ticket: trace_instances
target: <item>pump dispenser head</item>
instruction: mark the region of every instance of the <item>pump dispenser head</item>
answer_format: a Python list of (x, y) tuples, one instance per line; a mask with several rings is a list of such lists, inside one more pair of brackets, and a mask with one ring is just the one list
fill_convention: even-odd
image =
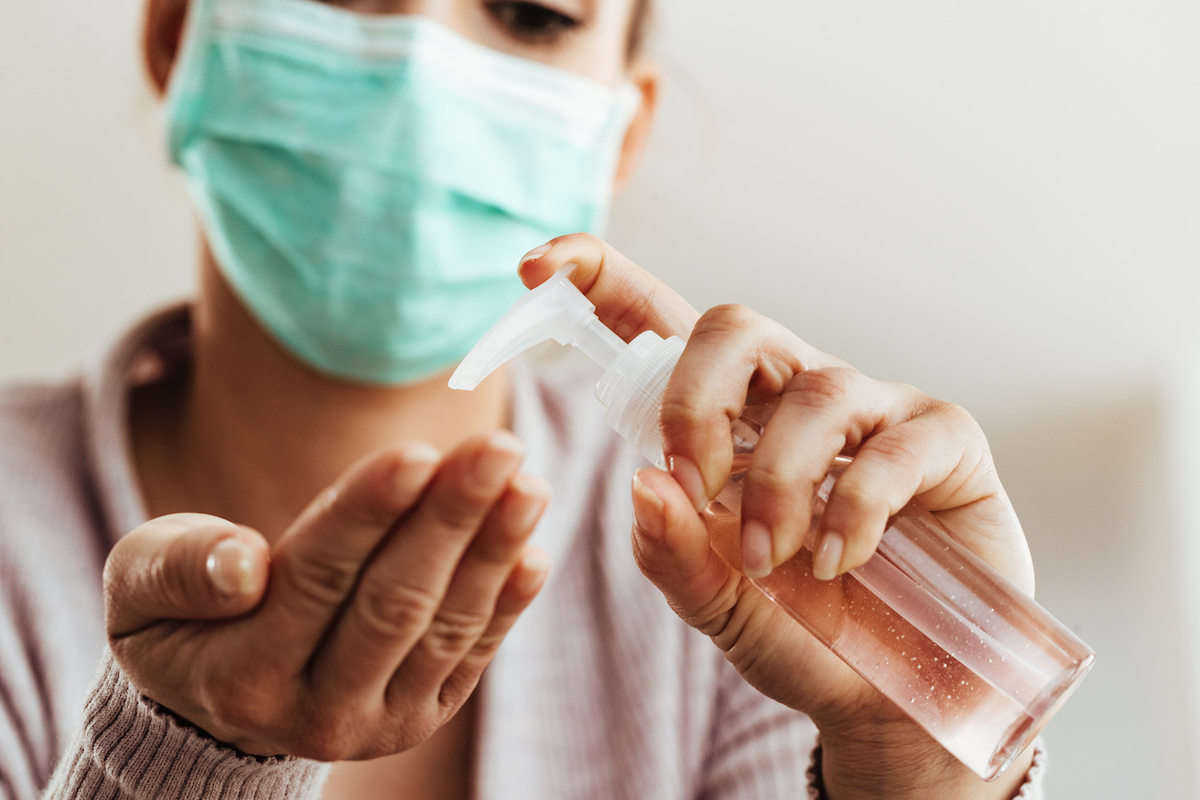
[(582, 350), (606, 370), (627, 345), (601, 322), (594, 313), (595, 306), (568, 280), (569, 268), (564, 268), (514, 304), (506, 315), (480, 340), (454, 372), (449, 382), (450, 389), (473, 390), (486, 376), (518, 354), (550, 338), (561, 344), (574, 346)]
[(658, 415), (667, 381), (685, 346), (679, 337), (663, 339), (651, 330), (642, 333), (628, 345), (602, 323), (594, 313), (595, 307), (569, 279), (568, 266), (515, 303), (503, 319), (487, 333), (465, 358), (450, 378), (449, 387), (456, 389), (472, 390), (493, 371), (520, 353), (548, 339), (577, 347), (606, 371), (596, 389), (596, 396), (606, 407), (605, 421), (653, 463), (662, 463), (662, 446)]

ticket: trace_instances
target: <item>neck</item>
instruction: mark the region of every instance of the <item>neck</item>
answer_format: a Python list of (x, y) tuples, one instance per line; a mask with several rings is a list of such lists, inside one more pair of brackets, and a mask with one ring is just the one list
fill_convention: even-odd
[(257, 529), (273, 542), (302, 509), (354, 461), (388, 443), (420, 438), (446, 452), (471, 435), (508, 424), (508, 376), (499, 373), (471, 393), (447, 388), (448, 373), (396, 388), (355, 385), (320, 375), (301, 363), (265, 332), (232, 292), (206, 250), (198, 299), (193, 320), (194, 360), (191, 376), (176, 387), (159, 387), (134, 397), (133, 420), (135, 459), (149, 513), (154, 516), (181, 511), (207, 512)]

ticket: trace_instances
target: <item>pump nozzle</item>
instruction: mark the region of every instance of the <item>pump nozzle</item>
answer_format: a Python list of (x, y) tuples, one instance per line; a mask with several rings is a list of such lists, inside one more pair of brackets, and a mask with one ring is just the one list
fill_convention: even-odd
[(561, 344), (570, 344), (582, 350), (606, 370), (626, 346), (622, 340), (601, 323), (594, 313), (595, 307), (569, 279), (565, 268), (515, 303), (503, 319), (487, 333), (465, 358), (450, 378), (449, 385), (452, 389), (472, 390), (493, 371), (523, 351), (550, 338)]
[(456, 389), (473, 389), (490, 373), (513, 357), (534, 345), (551, 338), (580, 349), (606, 370), (596, 389), (596, 397), (606, 408), (605, 421), (653, 463), (661, 465), (663, 456), (658, 412), (667, 381), (684, 348), (683, 340), (673, 336), (665, 340), (652, 331), (644, 331), (628, 345), (600, 322), (594, 312), (594, 305), (570, 282), (564, 269), (514, 304), (508, 313), (471, 351), (450, 378), (449, 387)]

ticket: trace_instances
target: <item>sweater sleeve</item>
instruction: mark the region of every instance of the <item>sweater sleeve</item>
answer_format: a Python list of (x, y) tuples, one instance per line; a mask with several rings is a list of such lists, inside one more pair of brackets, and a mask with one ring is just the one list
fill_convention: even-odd
[(317, 800), (329, 767), (314, 761), (285, 757), (260, 758), (246, 755), (218, 742), (178, 719), (170, 712), (141, 695), (127, 679), (107, 650), (85, 706), (82, 722), (43, 796), (43, 800), (85, 799), (90, 800), (146, 799), (165, 800), (235, 800), (243, 797), (258, 800)]

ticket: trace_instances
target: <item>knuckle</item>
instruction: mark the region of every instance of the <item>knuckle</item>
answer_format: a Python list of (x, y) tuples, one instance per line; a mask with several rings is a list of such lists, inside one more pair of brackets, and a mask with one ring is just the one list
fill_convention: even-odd
[(746, 474), (747, 493), (765, 493), (777, 495), (792, 492), (802, 485), (803, 477), (797, 470), (777, 461), (768, 461), (757, 459), (763, 463), (758, 463), (752, 458)]
[(707, 636), (724, 652), (728, 652), (737, 644), (745, 630), (747, 623), (747, 615), (739, 607), (742, 603), (747, 584), (736, 575), (731, 573), (722, 588), (706, 603), (690, 609), (673, 606), (677, 614), (689, 625)]
[(972, 414), (963, 407), (955, 403), (934, 398), (927, 395), (915, 387), (905, 384), (893, 384), (901, 391), (910, 393), (917, 399), (914, 417), (932, 416), (943, 420), (955, 428), (982, 435), (982, 429)]
[(491, 614), (477, 611), (454, 610), (443, 608), (436, 614), (422, 643), (423, 649), (437, 661), (457, 661), (472, 649), (480, 640), (491, 621)]
[[(874, 462), (886, 463), (894, 470), (913, 471), (918, 469), (917, 465), (918, 459), (914, 449), (914, 433), (903, 426), (897, 426), (867, 439), (858, 453), (858, 460), (867, 458)], [(850, 476), (852, 484), (860, 479)]]
[(288, 588), (298, 597), (307, 603), (321, 607), (339, 605), (344, 598), (353, 580), (354, 572), (326, 557), (298, 557), (285, 551), (277, 556), (281, 573), (287, 577)]
[(934, 409), (940, 406), (950, 404), (928, 396), (918, 388), (911, 384), (896, 382), (886, 384), (900, 395), (906, 395), (915, 399), (918, 405), (918, 413), (922, 413), (927, 410)]
[(602, 253), (607, 245), (601, 238), (591, 233), (585, 232), (577, 232), (579, 233), (570, 234), (562, 238), (576, 241), (581, 244), (594, 248)]
[(848, 481), (845, 476), (835, 484), (830, 503), (840, 505), (844, 511), (857, 515), (877, 509), (882, 503), (862, 480), (856, 480), (850, 475)]
[(785, 390), (789, 393), (794, 393), (803, 404), (808, 406), (829, 407), (839, 406), (847, 402), (856, 375), (853, 370), (842, 368), (825, 368), (802, 372), (794, 377)]
[(942, 401), (933, 401), (935, 411), (949, 418), (952, 423), (971, 434), (983, 438), (983, 431), (977, 420), (963, 407), (954, 403)]
[(625, 305), (617, 316), (612, 327), (616, 330), (637, 333), (641, 331), (647, 319), (651, 318), (661, 303), (659, 299), (659, 289), (653, 282), (639, 282), (628, 286), (629, 295), (625, 300)]
[(643, 576), (662, 591), (669, 598), (668, 592), (675, 574), (668, 560), (652, 545), (647, 545), (644, 537), (640, 532), (635, 522), (631, 547), (635, 562)]
[(694, 397), (679, 396), (669, 392), (662, 402), (660, 412), (660, 423), (664, 432), (686, 432), (698, 429), (707, 423), (709, 414), (706, 410), (696, 405)]
[(377, 635), (393, 639), (402, 638), (424, 627), (434, 614), (440, 601), (432, 592), (400, 580), (392, 584), (375, 586), (364, 586), (357, 595), (358, 611), (366, 626)]
[(505, 638), (507, 631), (492, 630), (488, 629), (483, 632), (471, 647), (469, 657), (472, 661), (485, 663), (491, 659), (497, 651)]
[(742, 305), (736, 304), (721, 304), (708, 309), (699, 319), (695, 331), (701, 334), (740, 332), (755, 325), (761, 318), (758, 313)]
[(738, 588), (741, 582), (740, 576), (731, 570), (722, 585), (715, 590), (707, 600), (685, 602), (673, 591), (678, 575), (668, 567), (664, 568), (652, 552), (648, 552), (635, 535), (633, 548), (636, 563), (643, 575), (659, 588), (672, 611), (689, 626), (712, 638), (716, 642), (718, 637), (725, 633), (732, 618), (739, 599)]
[(366, 490), (353, 491), (348, 487), (338, 485), (326, 489), (318, 503), (323, 513), (343, 523), (360, 527), (380, 527), (390, 525), (403, 509), (395, 508), (388, 493), (375, 486), (374, 491)]
[(434, 501), (429, 504), (428, 512), (437, 526), (454, 530), (474, 530), (479, 526), (489, 505), (496, 497), (490, 495), (481, 496), (476, 492), (470, 492), (464, 489), (454, 496)]

